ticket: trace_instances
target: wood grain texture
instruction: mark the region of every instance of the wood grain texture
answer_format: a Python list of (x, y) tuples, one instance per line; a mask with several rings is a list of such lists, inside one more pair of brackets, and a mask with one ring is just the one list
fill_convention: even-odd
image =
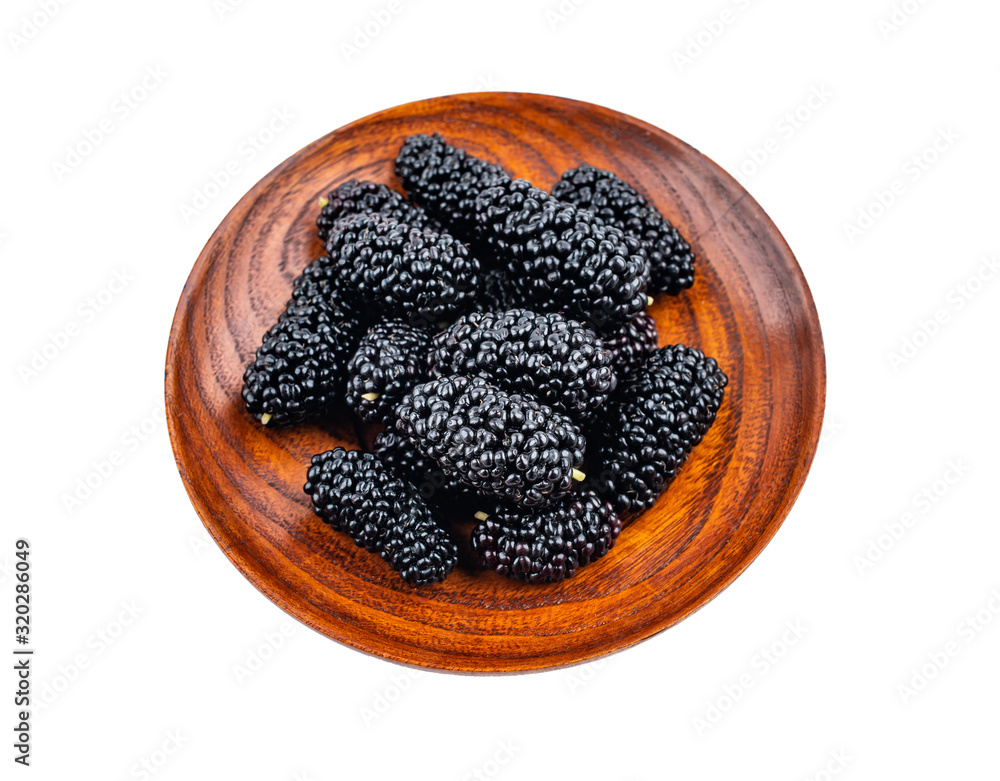
[[(820, 327), (810, 292), (789, 247), (757, 203), (728, 175), (696, 150), (655, 127), (608, 109), (560, 98), (514, 93), (485, 93), (438, 98), (390, 109), (333, 132), (291, 157), (261, 180), (230, 212), (201, 253), (182, 293), (170, 336), (166, 370), (166, 409), (177, 464), (195, 508), (224, 553), (257, 588), (291, 615), (333, 639), (398, 662), (455, 671), (496, 673), (550, 668), (577, 663), (628, 647), (676, 623), (715, 596), (746, 568), (778, 529), (803, 485), (819, 438), (825, 395), (825, 367)], [(289, 428), (263, 428), (247, 415), (240, 400), (242, 371), (287, 300), (292, 280), (322, 250), (315, 233), (316, 198), (347, 178), (370, 178), (401, 190), (392, 162), (405, 135), (433, 131), (547, 190), (564, 170), (585, 161), (614, 171), (637, 186), (690, 239), (699, 259), (695, 286), (678, 297), (659, 296), (652, 307), (663, 344), (684, 342), (716, 358), (731, 380), (715, 426), (655, 507), (627, 528), (610, 554), (563, 583), (533, 587), (487, 573), (457, 570), (442, 584), (418, 589), (405, 585), (389, 566), (317, 520), (302, 489), (310, 456), (334, 446), (358, 447), (359, 433), (345, 410), (318, 424)]]

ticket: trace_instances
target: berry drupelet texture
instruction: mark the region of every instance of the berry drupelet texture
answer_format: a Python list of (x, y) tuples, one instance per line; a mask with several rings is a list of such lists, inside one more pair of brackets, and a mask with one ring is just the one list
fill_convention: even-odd
[(603, 404), (616, 385), (617, 379), (611, 365), (613, 356), (592, 330), (557, 313), (537, 313), (520, 308), (500, 312), (472, 313), (459, 318), (455, 323), (434, 337), (429, 360), (433, 377), (457, 374), (484, 376), (506, 391), (534, 396), (540, 402), (577, 420), (584, 420)]
[(414, 385), (427, 379), (427, 357), (431, 336), (429, 332), (395, 321), (390, 321), (375, 325), (362, 336), (358, 348), (347, 367), (347, 403), (365, 423), (387, 423), (393, 420), (396, 406)]
[(421, 134), (410, 136), (404, 142), (397, 157), (395, 170), (407, 192), (431, 215), (460, 237), (471, 241), (481, 236), (475, 216), (475, 200), (483, 190), (510, 178), (506, 171), (498, 165), (489, 163), (445, 142), (438, 133), (431, 135)]
[(372, 307), (378, 307), (383, 317), (399, 319), (417, 328), (431, 328), (438, 322), (471, 309), (477, 295), (480, 278), (480, 265), (464, 245), (447, 233), (417, 228), (377, 214), (353, 216), (342, 220), (328, 243), (328, 252), (338, 266), (345, 288), (355, 291)]
[(472, 547), (483, 566), (511, 578), (531, 583), (547, 583), (560, 581), (575, 574), (579, 568), (604, 556), (614, 545), (622, 529), (622, 524), (609, 503), (590, 492), (570, 495), (554, 506), (529, 513), (513, 509), (501, 509), (476, 526), (472, 533)]
[(644, 312), (631, 319), (615, 334), (603, 338), (603, 345), (612, 352), (613, 359), (612, 364), (621, 382), (635, 371), (657, 348), (659, 338), (655, 320), (648, 314)]
[(606, 226), (590, 212), (558, 200), (524, 180), (514, 180), (484, 191), (476, 201), (477, 220), (506, 259), (506, 272), (519, 305), (538, 311), (564, 311), (602, 332), (615, 332), (625, 322), (645, 309), (649, 267), (648, 261), (637, 240), (627, 236), (617, 228)]
[(499, 312), (515, 308), (514, 298), (510, 283), (507, 281), (506, 272), (498, 268), (488, 269), (482, 276), (479, 293), (473, 309), (480, 312)]
[(660, 348), (614, 393), (598, 423), (592, 477), (598, 493), (610, 502), (617, 513), (625, 520), (630, 520), (652, 506), (674, 478), (693, 448), (700, 442), (711, 426), (722, 403), (727, 378), (714, 359), (708, 358), (699, 350), (681, 345)]
[(440, 506), (459, 500), (465, 500), (477, 494), (470, 487), (452, 475), (447, 474), (437, 461), (420, 453), (409, 439), (389, 427), (375, 437), (371, 451), (400, 478), (414, 485), (424, 500)]
[(415, 387), (397, 409), (397, 431), (408, 437), (420, 453), (437, 461), (443, 469), (485, 495), (497, 497), (523, 507), (541, 507), (551, 504), (569, 492), (575, 480), (584, 478), (579, 468), (583, 461), (586, 443), (578, 427), (572, 420), (529, 397), (507, 393), (484, 378), (459, 375), (439, 378)]
[(622, 230), (625, 234), (640, 240), (649, 257), (650, 267), (650, 292), (678, 293), (694, 284), (695, 258), (690, 246), (671, 223), (633, 187), (613, 173), (586, 164), (565, 172), (550, 193), (558, 199), (592, 211), (606, 223)]
[(363, 329), (359, 315), (342, 299), (337, 286), (337, 271), (325, 256), (311, 263), (295, 281), (292, 296), (279, 320), (264, 336), (255, 358), (245, 370), (242, 397), (249, 413), (262, 423), (282, 424), (295, 423), (325, 412), (343, 393), (348, 363)]
[(379, 214), (415, 228), (438, 228), (437, 224), (422, 209), (407, 201), (403, 195), (383, 184), (365, 180), (361, 181), (352, 179), (333, 189), (326, 198), (321, 199), (321, 210), (317, 222), (318, 233), (321, 240), (325, 245), (336, 224), (344, 218), (360, 214)]
[(380, 555), (408, 583), (419, 586), (442, 581), (455, 568), (457, 548), (448, 531), (432, 509), (419, 498), (414, 487), (393, 474), (372, 454), (338, 448), (313, 456), (304, 490), (311, 498), (317, 515), (335, 529), (347, 533), (357, 545)]

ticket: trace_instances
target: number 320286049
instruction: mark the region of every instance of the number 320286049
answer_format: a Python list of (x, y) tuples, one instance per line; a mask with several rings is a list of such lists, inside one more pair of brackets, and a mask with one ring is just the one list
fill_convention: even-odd
[[(16, 606), (15, 629), (16, 634), (20, 636), (27, 636), (30, 632), (30, 564), (29, 560), (30, 546), (27, 540), (18, 539), (16, 543), (16, 550), (15, 579), (17, 583), (15, 588), (16, 594), (15, 600)], [(25, 642), (19, 638), (19, 642)]]

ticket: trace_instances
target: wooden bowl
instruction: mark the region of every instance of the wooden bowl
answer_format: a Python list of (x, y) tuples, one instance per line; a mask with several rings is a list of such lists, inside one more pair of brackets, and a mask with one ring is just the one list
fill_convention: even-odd
[[(357, 121), (314, 142), (269, 173), (233, 208), (203, 249), (183, 290), (172, 327), (166, 363), (166, 410), (177, 465), (198, 514), (226, 555), (259, 590), (288, 613), (332, 639), (398, 662), (453, 671), (493, 673), (542, 669), (577, 663), (629, 647), (678, 622), (728, 586), (762, 550), (787, 515), (806, 477), (820, 433), (825, 391), (824, 354), (817, 315), (807, 284), (787, 244), (757, 203), (726, 173), (699, 152), (660, 129), (606, 108), (555, 97), (513, 93), (482, 93), (439, 98), (400, 106)], [(678, 297), (658, 296), (651, 310), (659, 326), (661, 345), (678, 342), (696, 346), (717, 359), (731, 380), (717, 422), (657, 506), (629, 526), (609, 555), (564, 582), (539, 587), (460, 567), (441, 585), (410, 588), (380, 559), (318, 521), (302, 488), (311, 455), (339, 445), (351, 448), (363, 444), (346, 408), (320, 424), (286, 428), (262, 427), (245, 412), (240, 396), (243, 370), (288, 299), (292, 280), (322, 249), (316, 236), (317, 198), (345, 179), (368, 178), (401, 190), (392, 163), (405, 135), (433, 131), (547, 190), (563, 171), (584, 161), (614, 171), (637, 186), (690, 240), (698, 256), (696, 285)]]

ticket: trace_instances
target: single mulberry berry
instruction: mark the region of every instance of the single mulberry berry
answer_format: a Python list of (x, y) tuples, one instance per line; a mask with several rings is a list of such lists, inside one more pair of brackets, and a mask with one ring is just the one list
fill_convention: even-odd
[(679, 345), (660, 348), (614, 393), (597, 424), (593, 479), (599, 495), (609, 500), (617, 513), (627, 520), (650, 508), (674, 478), (691, 451), (702, 439), (714, 421), (722, 402), (727, 379), (714, 359), (708, 358), (699, 350)]
[(335, 225), (342, 219), (355, 215), (377, 213), (415, 228), (438, 228), (437, 224), (419, 207), (407, 201), (402, 194), (380, 183), (352, 179), (334, 188), (327, 197), (320, 199), (321, 210), (317, 222), (319, 237), (325, 245)]
[(422, 499), (439, 506), (470, 498), (476, 494), (471, 488), (456, 477), (447, 473), (435, 460), (420, 453), (409, 439), (390, 428), (377, 435), (372, 446), (372, 452), (400, 478), (414, 485)]
[(602, 332), (614, 332), (625, 322), (645, 309), (649, 264), (637, 241), (616, 228), (603, 225), (592, 213), (560, 201), (522, 179), (485, 190), (477, 200), (477, 218), (507, 259), (506, 271), (519, 305), (538, 311), (564, 311)]
[(633, 373), (657, 348), (659, 337), (655, 320), (644, 311), (630, 320), (615, 335), (603, 337), (603, 344), (613, 355), (612, 363), (620, 382)]
[(509, 175), (501, 166), (489, 163), (445, 142), (438, 133), (432, 135), (420, 134), (406, 138), (396, 159), (395, 169), (404, 187), (415, 201), (456, 235), (468, 241), (473, 241), (480, 236), (475, 214), (475, 200), (484, 189), (509, 179)]
[(264, 336), (255, 358), (245, 370), (242, 396), (248, 412), (264, 424), (282, 424), (298, 422), (326, 411), (343, 393), (348, 363), (363, 329), (360, 317), (344, 300), (337, 288), (335, 269), (327, 257), (312, 262), (294, 282), (292, 297), (278, 321)]
[(338, 265), (345, 287), (358, 293), (370, 306), (377, 307), (384, 317), (397, 319), (419, 328), (428, 328), (454, 315), (470, 310), (478, 292), (480, 265), (464, 246), (449, 234), (428, 229), (421, 229), (375, 214), (358, 215), (344, 219), (328, 242), (328, 252)]
[(444, 470), (486, 495), (502, 498), (524, 507), (541, 507), (552, 503), (569, 492), (575, 481), (585, 476), (578, 470), (583, 461), (586, 443), (578, 427), (566, 416), (526, 396), (507, 393), (481, 377), (451, 376), (436, 379), (415, 387), (397, 409), (397, 431), (408, 437), (422, 454), (436, 460)]
[(570, 495), (554, 506), (533, 512), (502, 508), (484, 520), (472, 531), (472, 547), (483, 566), (511, 578), (531, 583), (547, 583), (560, 581), (575, 574), (579, 568), (604, 556), (614, 545), (623, 526), (609, 503), (590, 492)]
[(590, 329), (557, 313), (540, 314), (523, 309), (511, 309), (503, 312), (469, 313), (434, 337), (430, 354), (431, 377), (454, 374), (483, 375), (505, 391), (529, 395), (576, 420), (583, 420), (603, 404), (616, 385), (617, 379), (611, 365), (613, 355)]
[(347, 403), (363, 421), (370, 423), (387, 423), (394, 419), (395, 408), (412, 386), (427, 379), (427, 357), (431, 336), (429, 332), (394, 321), (374, 325), (361, 339), (357, 350), (347, 366)]
[(650, 292), (662, 291), (672, 295), (692, 286), (695, 272), (695, 257), (689, 244), (662, 214), (629, 184), (613, 173), (586, 164), (565, 172), (551, 190), (552, 197), (592, 211), (606, 223), (621, 229), (625, 234), (640, 240), (648, 255), (650, 264)]
[(418, 586), (442, 581), (453, 570), (457, 557), (457, 548), (445, 526), (430, 507), (419, 498), (414, 487), (392, 474), (373, 454), (338, 447), (313, 457), (304, 491), (311, 497), (316, 515), (337, 530), (346, 532), (357, 545), (378, 554), (400, 573), (405, 582)]

